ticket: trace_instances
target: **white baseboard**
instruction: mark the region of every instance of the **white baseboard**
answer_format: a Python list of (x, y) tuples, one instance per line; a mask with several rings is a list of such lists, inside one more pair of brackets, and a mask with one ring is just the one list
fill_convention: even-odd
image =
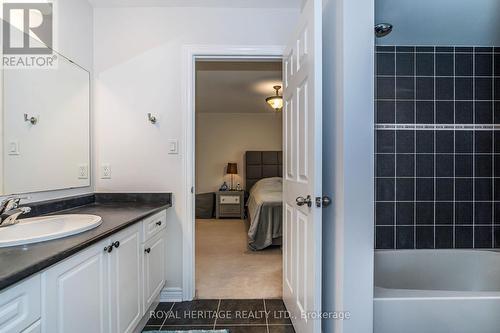
[(160, 296), (160, 302), (181, 302), (183, 299), (183, 293), (182, 288), (166, 288), (161, 291)]

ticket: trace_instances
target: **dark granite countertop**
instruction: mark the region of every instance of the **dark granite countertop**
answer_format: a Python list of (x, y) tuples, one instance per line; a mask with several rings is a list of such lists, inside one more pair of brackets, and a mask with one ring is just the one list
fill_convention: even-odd
[(86, 205), (60, 211), (51, 212), (51, 214), (94, 214), (102, 217), (102, 224), (94, 229), (72, 236), (54, 240), (26, 245), (0, 248), (0, 290), (10, 286), (29, 276), (41, 271), (48, 267), (117, 232), (139, 221), (160, 211), (171, 207), (171, 200), (135, 201), (114, 201), (107, 198), (101, 201), (96, 200)]

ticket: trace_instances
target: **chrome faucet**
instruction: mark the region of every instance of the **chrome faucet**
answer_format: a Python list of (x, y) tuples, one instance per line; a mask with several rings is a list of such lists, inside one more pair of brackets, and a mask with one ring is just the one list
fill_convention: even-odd
[(17, 219), (19, 216), (30, 212), (32, 208), (28, 207), (19, 207), (20, 201), (26, 198), (14, 197), (9, 197), (5, 199), (0, 203), (0, 227), (4, 227), (13, 225), (19, 222)]

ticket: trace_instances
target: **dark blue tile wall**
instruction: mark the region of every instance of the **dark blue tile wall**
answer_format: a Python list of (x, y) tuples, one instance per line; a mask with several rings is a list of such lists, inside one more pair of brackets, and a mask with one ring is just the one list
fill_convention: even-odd
[(438, 47), (378, 46), (376, 52), (376, 110), (375, 203), (376, 219), (375, 223), (376, 249), (448, 248), (500, 248), (500, 48), (486, 47)]

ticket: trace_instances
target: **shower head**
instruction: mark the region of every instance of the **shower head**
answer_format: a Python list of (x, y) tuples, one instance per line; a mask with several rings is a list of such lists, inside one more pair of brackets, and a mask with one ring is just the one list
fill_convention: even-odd
[(393, 26), (392, 24), (386, 23), (382, 23), (375, 25), (375, 34), (377, 38), (385, 37), (386, 36), (392, 32)]

